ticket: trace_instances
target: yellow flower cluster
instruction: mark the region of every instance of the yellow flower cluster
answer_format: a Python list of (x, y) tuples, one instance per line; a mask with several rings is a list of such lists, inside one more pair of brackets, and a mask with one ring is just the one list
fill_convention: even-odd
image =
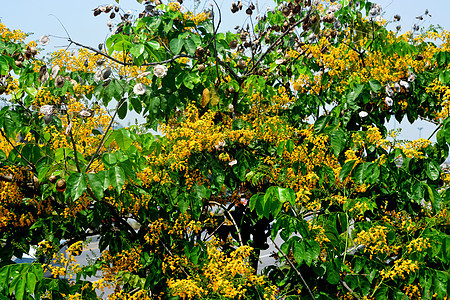
[(427, 249), (431, 247), (431, 244), (428, 238), (424, 238), (420, 237), (413, 240), (406, 245), (406, 252), (409, 253), (413, 252), (415, 251), (420, 252)]
[[(250, 267), (249, 260), (252, 250), (250, 246), (242, 246), (231, 252), (228, 256), (218, 248), (219, 241), (213, 240), (207, 243), (207, 249), (208, 259), (207, 264), (203, 266), (199, 274), (195, 276), (189, 276), (185, 279), (168, 279), (168, 286), (173, 295), (177, 295), (184, 299), (193, 299), (197, 297), (217, 297), (223, 299), (242, 299), (245, 295), (249, 287), (262, 287), (265, 283), (263, 276), (258, 276), (254, 274), (254, 270)], [(273, 299), (276, 289), (270, 288), (266, 290), (265, 299)]]
[(357, 234), (357, 238), (354, 240), (355, 244), (360, 244), (365, 245), (364, 252), (370, 253), (370, 258), (371, 260), (373, 255), (384, 254), (390, 254), (397, 253), (400, 247), (389, 246), (387, 240), (387, 227), (378, 225), (372, 227), (367, 231), (363, 230)]
[(397, 277), (400, 277), (401, 279), (405, 279), (405, 273), (409, 275), (412, 272), (414, 272), (419, 269), (417, 262), (413, 262), (412, 260), (408, 259), (400, 258), (394, 262), (394, 266), (391, 268), (387, 270), (382, 270), (381, 269), (380, 274), (384, 280), (389, 278), (393, 280)]
[(0, 33), (1, 41), (21, 42), (24, 41), (27, 35), (23, 32), (20, 30), (12, 30), (12, 31), (6, 27), (3, 23), (0, 22)]
[[(74, 256), (76, 256), (80, 254), (86, 246), (80, 241), (72, 245), (62, 253), (54, 253), (53, 255), (52, 264), (42, 264), (44, 271), (49, 270), (54, 278), (63, 277), (69, 279), (74, 278), (81, 270), (81, 266), (77, 262)], [(45, 241), (41, 246), (49, 249), (47, 244)]]

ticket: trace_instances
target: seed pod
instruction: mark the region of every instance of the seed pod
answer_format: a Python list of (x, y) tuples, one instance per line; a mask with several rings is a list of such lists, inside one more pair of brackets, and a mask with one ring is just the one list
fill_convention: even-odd
[(56, 77), (55, 84), (56, 87), (59, 88), (63, 87), (65, 82), (65, 78), (62, 76), (60, 75)]
[(282, 10), (282, 14), (286, 17), (288, 17), (290, 14), (290, 10), (289, 8), (285, 6)]
[(295, 14), (299, 13), (301, 10), (301, 6), (298, 4), (293, 8), (292, 13)]
[(242, 70), (246, 68), (246, 62), (243, 60), (239, 60), (237, 63), (237, 67)]
[(247, 36), (247, 32), (243, 31), (240, 33), (240, 38), (242, 41), (246, 40)]
[(33, 57), (34, 56), (37, 54), (37, 49), (34, 47), (30, 47), (30, 51)]
[(206, 69), (204, 64), (199, 64), (201, 65), (197, 65), (199, 66), (197, 67), (199, 72), (201, 72), (201, 73), (205, 71), (205, 69)]
[(66, 181), (65, 179), (61, 179), (57, 181), (56, 186), (56, 190), (59, 192), (64, 192), (66, 188)]
[(119, 12), (119, 8), (120, 7), (116, 6), (115, 5), (114, 10), (116, 13)]
[(26, 59), (30, 59), (32, 56), (31, 50), (30, 49), (26, 49), (25, 51), (25, 55)]
[(109, 67), (107, 67), (107, 69), (106, 67), (102, 73), (102, 77), (104, 81), (105, 80), (108, 79), (112, 72), (111, 68)]
[(39, 189), (39, 181), (38, 177), (34, 176), (33, 177), (33, 185), (36, 191), (37, 190)]
[(51, 123), (51, 122), (53, 118), (53, 114), (46, 114), (48, 115), (44, 115), (44, 123), (47, 124)]
[(280, 26), (277, 24), (273, 26), (272, 25), (272, 29), (277, 32), (281, 31), (280, 30)]
[(249, 8), (246, 9), (246, 14), (250, 16), (251, 16), (253, 11)]
[(203, 47), (200, 46), (196, 48), (195, 53), (197, 57), (203, 57), (205, 53), (205, 51)]
[(98, 16), (101, 12), (101, 10), (97, 8), (95, 9), (94, 10), (94, 14), (93, 12), (94, 16)]
[(415, 58), (416, 61), (421, 61), (425, 58), (420, 54), (417, 54)]
[(228, 88), (228, 92), (231, 93), (235, 93), (236, 91), (234, 87), (232, 86), (231, 86)]
[(112, 11), (110, 15), (110, 19), (116, 18), (115, 17), (115, 13), (113, 12)]
[(236, 40), (232, 40), (231, 42), (230, 40), (229, 46), (231, 49), (235, 49), (238, 45), (238, 42)]
[(22, 68), (23, 66), (22, 62), (17, 60), (16, 59), (15, 64), (18, 68)]
[(58, 178), (54, 175), (51, 175), (49, 178), (49, 182), (54, 183), (56, 183), (57, 179)]

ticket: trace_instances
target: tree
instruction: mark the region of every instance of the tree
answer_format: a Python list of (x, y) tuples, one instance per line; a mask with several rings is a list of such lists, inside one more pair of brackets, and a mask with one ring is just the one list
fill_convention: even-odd
[[(0, 295), (4, 298), (96, 299), (95, 288), (114, 287), (111, 299), (273, 299), (277, 297), (315, 299), (445, 299), (449, 288), (448, 175), (441, 166), (448, 156), (450, 137), (449, 108), (448, 33), (432, 29), (401, 34), (388, 30), (379, 6), (366, 1), (333, 3), (295, 0), (279, 2), (277, 8), (255, 19), (256, 7), (233, 2), (231, 11), (249, 15), (249, 24), (232, 32), (220, 33), (221, 12), (215, 1), (210, 9), (197, 14), (182, 11), (179, 3), (146, 2), (144, 11), (136, 17), (112, 5), (96, 8), (93, 14), (121, 18), (112, 35), (96, 49), (67, 38), (70, 44), (79, 48), (73, 55), (65, 50), (55, 51), (48, 60), (39, 58), (36, 42), (24, 43), (25, 34), (2, 27), (0, 49), (1, 90), (6, 104), (0, 111), (1, 179), (0, 223), (1, 243)], [(414, 121), (420, 118), (436, 123), (436, 144), (428, 140), (400, 141), (383, 124), (392, 117)], [(79, 267), (72, 260), (83, 251), (83, 241), (100, 234), (101, 257), (92, 265)], [(146, 125), (114, 129), (116, 118), (124, 119), (130, 109), (146, 115)], [(269, 243), (275, 244), (277, 263), (256, 274), (260, 256)], [(14, 264), (11, 259), (27, 253), (35, 245), (40, 261), (32, 264)], [(92, 283), (85, 278), (101, 270), (103, 278)], [(115, 100), (115, 109), (108, 114), (106, 107)], [(54, 278), (43, 278), (44, 270), (50, 270)], [(68, 258), (57, 253), (67, 247)], [(45, 47), (48, 35), (38, 40)], [(150, 134), (149, 127), (158, 131), (161, 135)], [(129, 224), (135, 219), (138, 230)]]

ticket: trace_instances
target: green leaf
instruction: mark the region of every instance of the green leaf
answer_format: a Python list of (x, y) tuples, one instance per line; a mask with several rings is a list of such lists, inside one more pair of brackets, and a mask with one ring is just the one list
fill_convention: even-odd
[(69, 177), (67, 181), (67, 188), (65, 193), (66, 199), (71, 196), (73, 201), (77, 200), (86, 190), (87, 188), (87, 181), (85, 175), (82, 173), (74, 173), (69, 176)]
[(303, 262), (305, 255), (305, 244), (301, 241), (296, 241), (298, 242), (294, 242), (293, 248), (293, 252), (294, 258), (299, 265)]
[(350, 106), (352, 106), (356, 104), (355, 101), (361, 93), (363, 91), (364, 85), (360, 84), (358, 84), (347, 96), (347, 100)]
[(96, 197), (100, 200), (103, 198), (104, 192), (105, 187), (103, 186), (104, 182), (104, 173), (100, 174), (88, 173), (87, 176), (89, 186)]
[(128, 102), (126, 101), (124, 101), (118, 109), (118, 115), (121, 120), (122, 120), (126, 117), (128, 109)]
[(368, 162), (364, 162), (359, 164), (355, 167), (355, 168), (353, 172), (352, 177), (356, 183), (361, 184), (367, 182), (371, 183), (376, 182), (380, 173), (376, 163)]
[(434, 181), (438, 179), (440, 175), (440, 167), (438, 163), (436, 161), (432, 160), (427, 163), (426, 173), (429, 178)]
[(351, 160), (347, 162), (343, 165), (343, 166), (340, 172), (339, 176), (339, 180), (342, 182), (349, 176), (356, 162), (356, 160)]
[(187, 51), (189, 55), (193, 56), (197, 47), (192, 37), (191, 37), (186, 40), (185, 39), (185, 44), (184, 44)]
[(172, 51), (174, 55), (178, 55), (181, 51), (183, 44), (183, 40), (176, 38), (175, 38), (170, 41), (169, 46), (170, 50)]
[(339, 155), (345, 147), (346, 142), (345, 135), (343, 131), (339, 129), (330, 133), (330, 139), (331, 147), (333, 151), (335, 156), (338, 157)]
[(334, 262), (331, 262), (327, 264), (326, 271), (326, 279), (330, 284), (334, 284), (333, 285), (338, 283), (340, 279), (340, 275), (336, 265)]
[(376, 80), (371, 79), (369, 82), (370, 88), (371, 88), (373, 92), (377, 92), (380, 91), (380, 90), (382, 86), (380, 82)]
[(119, 195), (125, 182), (125, 178), (126, 178), (124, 170), (120, 167), (119, 166), (115, 166), (115, 167), (109, 169), (109, 176), (110, 184), (118, 191)]
[(37, 279), (35, 274), (30, 272), (26, 273), (26, 288), (28, 292), (28, 293), (33, 294), (36, 286)]
[(25, 292), (26, 278), (25, 274), (23, 274), (21, 280), (18, 281), (15, 287), (14, 294), (16, 299), (18, 300), (22, 300), (24, 297)]

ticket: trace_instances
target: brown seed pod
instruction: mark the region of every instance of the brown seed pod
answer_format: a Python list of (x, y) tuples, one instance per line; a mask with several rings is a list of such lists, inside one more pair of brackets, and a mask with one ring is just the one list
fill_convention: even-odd
[(417, 54), (415, 58), (416, 61), (422, 61), (424, 59), (423, 55), (419, 54)]
[(238, 45), (238, 42), (235, 40), (233, 40), (229, 42), (229, 46), (231, 49), (235, 49)]
[(309, 23), (313, 24), (317, 22), (317, 18), (314, 14), (309, 20)]
[(285, 17), (288, 17), (290, 14), (290, 10), (289, 8), (285, 6), (284, 8), (283, 6), (282, 13)]
[(322, 20), (324, 21), (322, 22), (329, 23), (333, 23), (335, 20), (335, 15), (332, 13), (325, 15)]
[(49, 178), (49, 182), (54, 183), (56, 183), (57, 179), (58, 178), (54, 175), (51, 175)]
[(56, 186), (56, 190), (59, 192), (64, 192), (66, 188), (66, 181), (65, 179), (61, 179), (57, 181)]
[(298, 4), (293, 8), (292, 13), (295, 14), (299, 13), (301, 10), (301, 6)]
[(99, 16), (97, 15), (101, 14), (101, 10), (97, 8), (95, 9), (94, 10), (94, 14), (93, 12), (94, 16)]
[(20, 68), (24, 67), (23, 66), (22, 61), (20, 61), (16, 60), (15, 63), (16, 66)]
[(28, 59), (30, 59), (32, 57), (32, 53), (30, 49), (26, 49), (24, 55), (25, 53), (25, 58)]
[(247, 8), (246, 10), (246, 14), (250, 16), (251, 16), (253, 11), (251, 10), (253, 9)]
[(37, 54), (37, 49), (34, 47), (30, 47), (29, 49), (33, 57), (34, 56)]
[(197, 57), (203, 57), (205, 53), (205, 49), (202, 47), (200, 46), (196, 48), (195, 53)]
[(234, 87), (232, 86), (231, 86), (228, 88), (228, 92), (231, 93), (235, 93), (236, 91)]
[(197, 68), (200, 73), (201, 71), (201, 73), (205, 71), (205, 69), (206, 69), (204, 64), (199, 64)]
[(116, 6), (115, 5), (114, 10), (116, 13), (119, 12), (119, 8), (120, 7)]
[(55, 85), (58, 89), (59, 88), (63, 87), (65, 82), (65, 78), (62, 76), (60, 75), (56, 77), (55, 81)]
[(40, 185), (38, 177), (34, 176), (33, 177), (33, 184), (35, 189), (37, 190), (39, 189), (39, 185)]
[(115, 17), (115, 13), (113, 12), (112, 11), (110, 15), (110, 19), (116, 18)]
[(237, 63), (237, 67), (242, 70), (246, 68), (246, 62), (243, 60), (239, 60)]
[(277, 24), (273, 26), (272, 25), (272, 29), (277, 32), (281, 31), (280, 30), (280, 26)]

